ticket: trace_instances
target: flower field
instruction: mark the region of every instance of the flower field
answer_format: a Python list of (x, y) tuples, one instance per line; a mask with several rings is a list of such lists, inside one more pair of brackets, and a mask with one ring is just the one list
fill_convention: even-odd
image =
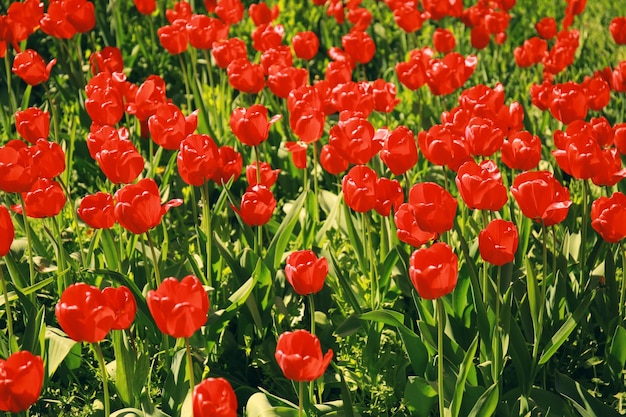
[(0, 265), (0, 412), (18, 416), (193, 417), (362, 416), (610, 416), (626, 415), (626, 167), (626, 3), (618, 1), (446, 0), (202, 0), (2, 0), (0, 7)]

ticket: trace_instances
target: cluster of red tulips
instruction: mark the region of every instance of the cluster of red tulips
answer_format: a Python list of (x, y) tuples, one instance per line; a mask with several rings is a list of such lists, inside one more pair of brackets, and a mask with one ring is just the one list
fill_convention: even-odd
[[(251, 61), (245, 40), (229, 36), (230, 28), (243, 22), (246, 9), (241, 0), (205, 0), (202, 13), (183, 0), (164, 12), (168, 23), (156, 31), (163, 53), (180, 55), (185, 86), (195, 81), (182, 57), (190, 50), (203, 51), (212, 75), (212, 62), (240, 97), (268, 95), (277, 108), (259, 103), (233, 108), (227, 125), (238, 143), (224, 144), (199, 129), (199, 118), (215, 121), (215, 115), (173, 103), (165, 79), (156, 73), (139, 83), (128, 80), (121, 45), (100, 48), (89, 55), (89, 76), (82, 92), (85, 112), (92, 121), (86, 136), (87, 150), (107, 180), (106, 189), (82, 197), (75, 214), (92, 229), (111, 229), (117, 225), (134, 235), (147, 234), (154, 257), (150, 231), (160, 225), (169, 209), (185, 203), (179, 197), (164, 202), (141, 139), (175, 155), (178, 177), (187, 185), (201, 188), (204, 208), (209, 206), (209, 181), (227, 190), (233, 210), (245, 225), (261, 228), (273, 219), (279, 200), (273, 191), (281, 171), (262, 159), (260, 149), (270, 138), (271, 125), (281, 123), (297, 138), (280, 144), (290, 155), (294, 168), (306, 171), (312, 165), (317, 188), (317, 164), (330, 176), (339, 176), (344, 204), (367, 220), (372, 211), (392, 221), (396, 239), (412, 248), (407, 276), (423, 300), (438, 300), (455, 290), (459, 274), (459, 260), (452, 237), (460, 210), (480, 211), (484, 221), (477, 237), (478, 252), (485, 263), (499, 267), (514, 262), (520, 239), (516, 223), (501, 213), (512, 197), (522, 215), (546, 228), (566, 221), (572, 203), (569, 190), (545, 164), (542, 139), (523, 127), (526, 110), (517, 100), (507, 104), (503, 85), (476, 85), (460, 92), (456, 106), (442, 112), (438, 123), (416, 133), (407, 126), (380, 126), (374, 114), (389, 119), (401, 100), (395, 83), (382, 78), (367, 80), (367, 65), (377, 56), (376, 42), (369, 29), (374, 15), (358, 0), (313, 0), (341, 25), (347, 21), (351, 29), (341, 37), (341, 46), (323, 45), (329, 57), (323, 76), (312, 81), (311, 62), (321, 55), (319, 33), (300, 30), (285, 44), (287, 29), (276, 22), (281, 11), (263, 2), (250, 5), (247, 12), (254, 26), (249, 39), (258, 59)], [(543, 80), (530, 88), (529, 99), (538, 110), (547, 112), (564, 126), (554, 132), (554, 148), (550, 153), (560, 171), (588, 186), (587, 180), (600, 187), (615, 187), (626, 175), (621, 156), (626, 155), (626, 123), (611, 124), (605, 116), (587, 118), (589, 112), (600, 112), (611, 103), (612, 93), (626, 93), (626, 60), (611, 68), (598, 69), (580, 82), (554, 82), (575, 61), (580, 33), (571, 26), (585, 8), (585, 0), (568, 0), (560, 26), (552, 16), (536, 22), (537, 35), (526, 40), (513, 53), (518, 68), (542, 65)], [(3, 142), (0, 148), (0, 190), (16, 200), (10, 209), (23, 217), (25, 237), (30, 238), (29, 219), (55, 218), (72, 199), (66, 174), (67, 146), (61, 143), (52, 101), (47, 111), (26, 105), (23, 110), (12, 109), (14, 129), (21, 138)], [(161, 281), (155, 256), (156, 279), (145, 288), (145, 301), (156, 325), (162, 334), (186, 341), (194, 416), (236, 416), (239, 405), (231, 383), (226, 378), (205, 378), (195, 385), (189, 339), (206, 324), (210, 308), (206, 282), (193, 275)], [(96, 28), (95, 5), (87, 0), (54, 0), (46, 7), (38, 0), (14, 1), (0, 20), (0, 59), (12, 58), (11, 71), (31, 88), (48, 84), (57, 60), (46, 61), (33, 49), (21, 50), (36, 30), (57, 39), (70, 39)], [(71, 283), (64, 277), (55, 310), (58, 325), (73, 341), (92, 343), (99, 360), (107, 398), (106, 371), (99, 344), (113, 331), (130, 331), (137, 311), (137, 295), (124, 285), (101, 289), (86, 283)], [(331, 349), (324, 354), (315, 331), (314, 295), (323, 289), (329, 270), (327, 259), (306, 248), (286, 255), (284, 274), (295, 293), (310, 300), (311, 330), (285, 331), (277, 337), (275, 360), (286, 378), (301, 384), (322, 378), (334, 356)], [(516, 0), (480, 1), (465, 9), (461, 0), (386, 1), (397, 26), (407, 34), (419, 31), (428, 20), (457, 19), (470, 30), (470, 43), (477, 51), (504, 41)], [(479, 66), (477, 55), (461, 55), (453, 31), (440, 27), (433, 31), (432, 45), (413, 49), (391, 72), (404, 89), (416, 91), (427, 85), (431, 96), (449, 96), (463, 87)], [(18, 347), (13, 331), (5, 277), (0, 269), (11, 356), (0, 360), (0, 410), (17, 413), (28, 409), (39, 397), (44, 381), (44, 359)], [(607, 243), (618, 243), (626, 237), (626, 195), (619, 192), (583, 204), (592, 227)], [(14, 215), (0, 204), (0, 257), (8, 256), (15, 238)], [(420, 155), (444, 173), (445, 185), (430, 181), (410, 182), (420, 163)], [(616, 44), (626, 44), (626, 17), (616, 17), (608, 29)], [(150, 19), (157, 7), (156, 0), (133, 0), (137, 11)], [(247, 184), (237, 205), (228, 189), (243, 173)], [(438, 359), (440, 412), (444, 414), (443, 360)], [(212, 242), (208, 214), (201, 218), (209, 226), (206, 241)], [(33, 285), (32, 251), (29, 247), (31, 281)], [(452, 171), (456, 188), (447, 182)], [(213, 268), (208, 248), (208, 272)]]

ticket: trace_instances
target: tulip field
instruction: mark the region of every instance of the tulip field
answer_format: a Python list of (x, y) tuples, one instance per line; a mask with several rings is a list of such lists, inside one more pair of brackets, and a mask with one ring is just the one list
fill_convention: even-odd
[(263, 0), (0, 0), (0, 240), (0, 412), (7, 416), (200, 417), (517, 416), (608, 417), (626, 414), (626, 4), (621, 0)]

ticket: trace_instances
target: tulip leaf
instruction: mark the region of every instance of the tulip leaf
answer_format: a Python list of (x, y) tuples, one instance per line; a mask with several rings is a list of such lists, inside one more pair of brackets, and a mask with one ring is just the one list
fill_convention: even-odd
[(145, 415), (144, 412), (138, 409), (132, 408), (125, 408), (116, 411), (110, 414), (110, 417), (142, 417)]
[(616, 410), (604, 404), (590, 394), (576, 381), (567, 376), (557, 372), (555, 379), (555, 387), (556, 391), (566, 398), (583, 417), (594, 417), (598, 416), (607, 417), (616, 417), (620, 415)]
[(576, 327), (583, 317), (587, 316), (589, 313), (589, 307), (597, 292), (593, 290), (585, 296), (576, 309), (556, 332), (552, 337), (544, 349), (538, 363), (540, 365), (545, 364), (556, 352), (567, 339), (571, 333)]
[(412, 416), (421, 417), (428, 417), (433, 407), (437, 400), (437, 392), (427, 380), (421, 377), (415, 376), (409, 376), (407, 382), (403, 400)]
[(49, 378), (53, 376), (58, 367), (63, 361), (77, 343), (68, 337), (58, 329), (51, 327), (46, 327), (45, 334), (47, 357), (47, 373)]
[(450, 413), (451, 417), (458, 417), (460, 411), (467, 378), (473, 367), (473, 362), (476, 352), (478, 344), (478, 335), (473, 340), (470, 346), (466, 352), (457, 375), (454, 394), (453, 398), (450, 405)]
[(361, 239), (362, 234), (360, 229), (357, 229), (354, 223), (352, 214), (350, 208), (344, 203), (344, 214), (343, 218), (345, 221), (345, 226), (346, 226), (350, 242), (353, 247), (352, 249), (356, 255), (358, 264), (361, 271), (369, 271), (369, 264), (365, 258), (365, 251), (363, 243)]
[(412, 367), (416, 374), (423, 375), (426, 369), (429, 358), (428, 352), (421, 339), (416, 333), (403, 324), (404, 315), (400, 313), (390, 310), (377, 310), (364, 313), (360, 316), (361, 320), (368, 320), (386, 324), (397, 328), (404, 343), (404, 347)]
[(479, 397), (474, 406), (469, 413), (468, 417), (489, 417), (493, 416), (497, 407), (499, 399), (498, 381), (492, 385)]
[(289, 243), (293, 238), (292, 233), (299, 219), (299, 216), (307, 194), (303, 192), (295, 201), (291, 203), (287, 214), (275, 233), (274, 237), (270, 243), (266, 254), (266, 258), (273, 269), (278, 269), (282, 261), (282, 258)]
[(186, 349), (180, 349), (172, 357), (170, 369), (163, 388), (163, 397), (162, 406), (164, 412), (174, 416), (178, 416), (183, 403), (189, 389), (186, 368)]
[(246, 413), (247, 417), (272, 417), (297, 416), (298, 410), (293, 408), (285, 407), (276, 407), (271, 404), (267, 396), (263, 393), (257, 392), (249, 398), (246, 404)]
[[(527, 295), (529, 303), (530, 312), (532, 320), (535, 338), (537, 342), (540, 336), (542, 329), (539, 328), (539, 320), (540, 310), (545, 300), (542, 300), (534, 270), (534, 267), (527, 256), (525, 259), (527, 282)], [(546, 280), (546, 277), (542, 278)]]

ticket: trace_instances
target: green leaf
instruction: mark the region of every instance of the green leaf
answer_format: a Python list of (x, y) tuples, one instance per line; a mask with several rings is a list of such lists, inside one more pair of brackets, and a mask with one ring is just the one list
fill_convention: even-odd
[(78, 343), (68, 337), (58, 329), (51, 327), (46, 327), (45, 334), (47, 357), (47, 373), (49, 378), (53, 376), (58, 367), (76, 344)]
[(266, 258), (273, 269), (279, 269), (283, 255), (289, 243), (293, 238), (292, 234), (293, 230), (298, 222), (300, 213), (305, 201), (307, 193), (302, 193), (295, 201), (290, 204), (289, 211), (276, 231), (274, 237), (270, 243), (266, 254)]
[(432, 409), (437, 400), (437, 392), (429, 383), (426, 379), (416, 376), (409, 376), (407, 382), (403, 400), (412, 416), (419, 417), (425, 417), (429, 416)]
[(455, 390), (453, 398), (450, 405), (450, 411), (451, 417), (458, 417), (460, 411), (467, 378), (473, 366), (473, 362), (478, 344), (478, 336), (473, 339), (473, 340), (470, 346), (466, 352), (462, 363), (461, 363), (455, 386)]
[(583, 417), (617, 417), (621, 415), (615, 409), (608, 407), (590, 394), (576, 381), (563, 374), (556, 372), (555, 389), (569, 401)]
[(616, 365), (620, 368), (614, 371), (621, 371), (626, 364), (626, 330), (623, 326), (618, 326), (615, 331), (614, 335), (611, 342), (609, 354), (612, 359), (616, 361)]
[(247, 417), (281, 417), (292, 416), (294, 417), (298, 415), (298, 410), (293, 408), (283, 407), (274, 407), (264, 393), (257, 392), (249, 398), (246, 404), (246, 413)]
[[(539, 287), (534, 271), (534, 267), (527, 256), (524, 261), (525, 261), (527, 280), (527, 295), (529, 303), (529, 307), (534, 331), (535, 340), (537, 341), (543, 329), (539, 329), (539, 320), (540, 310), (544, 302), (541, 298)], [(542, 278), (546, 280), (546, 277)]]
[(540, 365), (545, 364), (556, 352), (567, 339), (571, 333), (576, 327), (582, 318), (589, 314), (589, 307), (597, 292), (593, 290), (585, 296), (574, 312), (563, 324), (552, 337), (544, 349), (538, 363)]
[(170, 369), (163, 388), (163, 395), (162, 406), (164, 411), (169, 414), (175, 416), (179, 415), (181, 407), (189, 389), (186, 368), (186, 351), (184, 348), (177, 351), (172, 357)]
[(116, 411), (110, 414), (110, 417), (144, 417), (144, 412), (141, 410), (133, 408), (125, 408)]
[(498, 404), (499, 394), (498, 383), (496, 382), (487, 389), (479, 398), (474, 406), (471, 410), (468, 417), (489, 417), (493, 416)]
[(416, 333), (403, 324), (403, 314), (392, 310), (377, 310), (364, 313), (360, 316), (361, 320), (368, 320), (386, 324), (397, 328), (404, 343), (404, 347), (415, 373), (419, 375), (424, 375), (429, 358), (428, 352), (421, 339)]

